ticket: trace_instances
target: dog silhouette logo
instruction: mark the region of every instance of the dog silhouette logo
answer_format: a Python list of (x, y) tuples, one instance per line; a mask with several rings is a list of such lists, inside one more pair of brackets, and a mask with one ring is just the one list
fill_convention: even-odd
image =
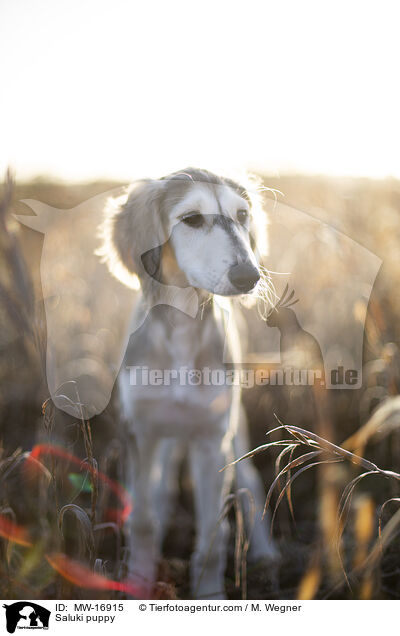
[(6, 612), (6, 628), (9, 633), (14, 633), (16, 629), (48, 629), (49, 621), (51, 612), (47, 609), (35, 603), (28, 601), (20, 601), (8, 605), (4, 604), (3, 606)]
[[(88, 199), (69, 209), (59, 209), (29, 198), (22, 201), (36, 214), (13, 215), (21, 224), (44, 235), (40, 264), (40, 281), (46, 320), (46, 377), (49, 392), (56, 407), (75, 417), (90, 418), (101, 413), (107, 406), (131, 336), (140, 329), (150, 311), (157, 305), (170, 306), (193, 318), (199, 313), (199, 298), (195, 288), (174, 279), (174, 284), (166, 284), (159, 266), (161, 252), (168, 249), (181, 220), (177, 217), (168, 231), (154, 210), (155, 202), (150, 198), (148, 202), (141, 199), (143, 183), (138, 182), (132, 191), (128, 188), (117, 188)], [(324, 370), (327, 388), (359, 388), (361, 384), (365, 317), (374, 282), (382, 262), (378, 257), (343, 233), (312, 216), (278, 202), (269, 220), (269, 242), (268, 265), (277, 283), (275, 301), (281, 294), (286, 283), (302, 298), (294, 313), (289, 306), (281, 308), (280, 315), (273, 311), (268, 324), (279, 328), (265, 330), (263, 320), (250, 322), (248, 341), (242, 362), (260, 362), (285, 366), (287, 355), (294, 348), (287, 346), (288, 340), (296, 340), (294, 349), (299, 353), (298, 339), (304, 340), (307, 352), (309, 346)], [(110, 242), (112, 222), (135, 193), (146, 211), (146, 223), (133, 228), (135, 242), (121, 228), (120, 239), (128, 260), (135, 259), (131, 271), (123, 267)], [(231, 329), (231, 304), (226, 297), (215, 294), (215, 300), (222, 311), (221, 326), (228, 335)], [(339, 368), (356, 376), (356, 383), (334, 381)], [(227, 345), (222, 354), (224, 363), (234, 363), (230, 349)], [(143, 293), (147, 299), (143, 311), (134, 312)], [(283, 317), (293, 318), (293, 328), (289, 330), (283, 323)], [(147, 223), (154, 221), (151, 232)]]

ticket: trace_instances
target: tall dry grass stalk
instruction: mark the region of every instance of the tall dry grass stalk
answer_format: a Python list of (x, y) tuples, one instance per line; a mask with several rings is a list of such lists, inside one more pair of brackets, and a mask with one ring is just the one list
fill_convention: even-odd
[[(279, 506), (285, 497), (293, 514), (291, 491), (294, 481), (307, 471), (322, 465), (328, 465), (332, 468), (334, 464), (348, 462), (364, 471), (345, 485), (338, 504), (336, 498), (336, 487), (332, 489), (333, 497), (327, 509), (323, 508), (322, 513), (326, 527), (322, 526), (322, 532), (318, 540), (317, 556), (314, 557), (299, 586), (299, 598), (310, 598), (316, 595), (322, 581), (321, 560), (321, 553), (325, 551), (327, 562), (335, 576), (332, 580), (335, 591), (346, 585), (353, 592), (357, 587), (361, 598), (369, 598), (372, 593), (372, 583), (374, 572), (385, 549), (393, 538), (396, 530), (400, 523), (400, 510), (393, 515), (382, 532), (382, 515), (385, 508), (393, 499), (388, 500), (383, 503), (379, 517), (379, 535), (374, 545), (370, 548), (375, 522), (375, 511), (371, 497), (367, 496), (360, 500), (354, 523), (356, 549), (347, 569), (342, 540), (350, 512), (355, 489), (367, 477), (373, 475), (400, 482), (400, 473), (382, 469), (367, 459), (331, 442), (312, 432), (296, 426), (281, 424), (267, 434), (280, 430), (288, 434), (290, 438), (267, 443), (253, 450), (234, 461), (231, 465), (264, 452), (274, 447), (283, 447), (276, 463), (276, 476), (268, 490), (264, 510), (264, 515), (272, 505), (273, 497), (276, 491), (276, 500), (272, 509), (271, 528), (272, 532)], [(332, 545), (335, 546), (336, 564), (332, 565), (333, 558)], [(286, 455), (290, 456), (282, 469), (281, 462)], [(294, 451), (302, 453), (297, 457), (293, 458)], [(337, 580), (341, 573), (341, 581)]]

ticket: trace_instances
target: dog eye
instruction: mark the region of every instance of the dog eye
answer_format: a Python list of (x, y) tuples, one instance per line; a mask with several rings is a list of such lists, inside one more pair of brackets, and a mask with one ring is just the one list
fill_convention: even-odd
[(245, 209), (239, 209), (237, 212), (237, 219), (240, 224), (245, 224), (247, 221), (249, 217), (248, 211)]
[(194, 212), (192, 213), (191, 213), (187, 216), (183, 218), (182, 219), (183, 222), (190, 227), (197, 228), (201, 227), (204, 222), (204, 218), (201, 214)]

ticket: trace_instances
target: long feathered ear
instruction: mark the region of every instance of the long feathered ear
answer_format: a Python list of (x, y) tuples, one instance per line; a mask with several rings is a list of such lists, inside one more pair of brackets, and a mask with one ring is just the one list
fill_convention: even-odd
[(143, 294), (149, 305), (162, 304), (171, 305), (193, 317), (198, 313), (198, 296), (192, 287), (181, 288), (171, 285), (164, 285), (146, 270), (147, 261), (146, 254), (151, 251), (153, 256), (160, 253), (162, 246), (166, 243), (168, 230), (166, 219), (164, 225), (161, 213), (161, 199), (167, 182), (162, 180), (148, 180), (135, 183), (125, 194), (117, 199), (111, 199), (106, 207), (105, 217), (99, 229), (102, 244), (96, 252), (108, 266), (112, 274), (125, 284), (134, 289), (142, 288)]
[(160, 213), (160, 198), (165, 185), (161, 180), (145, 180), (133, 184), (124, 196), (109, 201), (105, 212), (105, 218), (100, 230), (102, 245), (97, 252), (107, 264), (111, 272), (124, 283), (133, 288), (138, 288), (138, 278), (143, 288), (151, 283), (151, 278), (145, 268), (141, 257), (147, 252), (162, 245), (166, 240), (165, 232)]
[(160, 198), (164, 185), (161, 181), (149, 180), (134, 185), (125, 204), (114, 217), (113, 230), (113, 241), (123, 263), (128, 270), (134, 272), (141, 278), (143, 271), (142, 255), (151, 249), (160, 246), (166, 239), (160, 213)]

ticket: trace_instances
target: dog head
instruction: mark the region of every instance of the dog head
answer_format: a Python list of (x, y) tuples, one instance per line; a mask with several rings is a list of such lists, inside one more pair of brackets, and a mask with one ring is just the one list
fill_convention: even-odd
[(145, 292), (149, 292), (154, 282), (182, 286), (191, 286), (209, 293), (227, 296), (247, 294), (255, 289), (260, 278), (259, 261), (260, 254), (265, 251), (266, 230), (264, 216), (255, 194), (234, 181), (213, 174), (207, 171), (190, 168), (157, 180), (140, 181), (132, 186), (125, 199), (114, 202), (114, 209), (107, 221), (108, 249), (108, 261), (114, 271), (113, 264), (121, 265), (131, 274), (137, 275)]

